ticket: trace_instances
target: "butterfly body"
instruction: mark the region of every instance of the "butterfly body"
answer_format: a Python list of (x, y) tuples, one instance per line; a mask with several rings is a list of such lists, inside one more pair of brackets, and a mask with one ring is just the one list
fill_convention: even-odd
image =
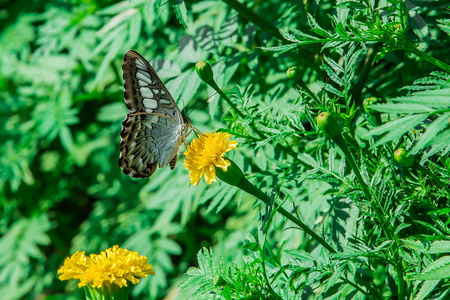
[(161, 169), (169, 164), (172, 170), (175, 166), (179, 147), (185, 140), (191, 123), (189, 118), (183, 118), (179, 109), (169, 92), (148, 62), (139, 54), (133, 50), (128, 50), (125, 55), (122, 66), (124, 82), (124, 99), (129, 112), (122, 124), (119, 163), (124, 173), (136, 178), (143, 178), (151, 176), (156, 170), (158, 165)]

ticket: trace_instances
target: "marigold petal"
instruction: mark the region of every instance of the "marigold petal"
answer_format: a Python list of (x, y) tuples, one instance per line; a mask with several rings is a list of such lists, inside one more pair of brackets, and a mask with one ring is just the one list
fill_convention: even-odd
[(228, 166), (230, 166), (230, 162), (222, 157), (218, 159), (215, 164), (216, 167), (220, 167), (222, 170), (226, 171)]
[(232, 135), (225, 132), (212, 132), (208, 133), (205, 133), (192, 141), (190, 145), (188, 145), (184, 154), (186, 158), (184, 162), (185, 168), (189, 170), (189, 177), (191, 180), (191, 184), (198, 185), (204, 173), (207, 184), (209, 184), (214, 181), (217, 181), (215, 171), (215, 167), (219, 167), (225, 171), (230, 164), (224, 157), (225, 153), (233, 149), (236, 149), (237, 141), (227, 141)]
[(207, 181), (207, 184), (212, 184), (210, 183), (215, 182), (217, 181), (215, 173), (215, 169), (214, 165), (211, 165), (207, 167), (204, 172), (206, 181)]

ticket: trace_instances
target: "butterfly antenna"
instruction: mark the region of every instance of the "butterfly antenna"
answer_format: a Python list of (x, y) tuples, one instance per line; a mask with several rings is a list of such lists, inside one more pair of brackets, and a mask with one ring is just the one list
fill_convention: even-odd
[[(189, 116), (190, 112), (191, 113), (201, 105), (213, 97), (219, 92), (217, 91), (215, 92), (205, 100), (201, 101), (198, 105), (191, 110), (187, 116)], [(220, 89), (219, 90), (220, 92)]]
[(184, 100), (185, 99), (182, 99), (183, 107), (184, 112), (187, 117), (186, 106)]

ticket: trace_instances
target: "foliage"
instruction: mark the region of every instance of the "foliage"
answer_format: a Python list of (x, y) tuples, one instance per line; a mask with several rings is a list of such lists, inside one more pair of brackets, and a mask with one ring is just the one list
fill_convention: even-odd
[[(0, 292), (5, 299), (80, 299), (82, 295), (75, 282), (61, 283), (56, 273), (66, 257), (78, 250), (95, 254), (116, 244), (147, 257), (157, 274), (132, 288), (132, 299), (160, 299), (177, 291), (179, 299), (384, 299), (446, 299), (449, 293), (449, 169), (450, 69), (448, 65), (449, 29), (448, 4), (437, 1), (240, 1), (169, 1), (138, 0), (119, 2), (105, 0), (34, 2), (20, 0), (4, 2), (0, 7), (0, 137), (3, 147), (0, 156), (1, 224)], [(120, 125), (127, 112), (123, 100), (122, 57), (127, 49), (135, 49), (151, 62), (182, 110), (189, 112), (194, 126), (201, 132), (223, 130), (233, 134), (239, 143), (231, 158), (270, 200), (266, 205), (247, 193), (223, 182), (190, 186), (187, 171), (179, 163), (175, 170), (159, 169), (149, 180), (128, 178), (117, 165)], [(329, 139), (318, 128), (316, 118), (322, 111), (334, 116), (344, 131), (338, 138)], [(198, 78), (194, 65), (201, 60), (210, 61), (220, 96)], [(416, 159), (411, 169), (394, 163), (394, 151), (404, 147)], [(316, 238), (280, 214), (281, 207), (317, 234)], [(298, 74), (290, 81), (285, 72), (294, 65)], [(371, 97), (377, 99), (363, 109), (363, 100)]]

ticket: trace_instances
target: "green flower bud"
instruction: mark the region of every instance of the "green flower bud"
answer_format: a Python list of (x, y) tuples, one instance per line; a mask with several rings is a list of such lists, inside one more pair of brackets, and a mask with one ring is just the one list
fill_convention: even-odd
[(223, 181), (233, 186), (238, 186), (241, 181), (244, 177), (244, 175), (242, 171), (231, 159), (227, 158), (226, 158), (230, 163), (230, 164), (225, 172), (220, 167), (216, 167), (216, 176)]
[(292, 80), (292, 81), (297, 82), (302, 80), (301, 77), (300, 73), (298, 69), (299, 68), (295, 66), (290, 68), (289, 68), (286, 73), (287, 73), (287, 77)]
[(375, 97), (371, 97), (366, 99), (363, 101), (363, 107), (365, 111), (368, 115), (370, 120), (375, 124), (377, 125), (381, 125), (382, 123), (381, 116), (380, 112), (368, 107), (368, 106), (380, 103), (379, 99)]
[(373, 116), (373, 115), (378, 114), (379, 114), (379, 112), (374, 110), (374, 109), (369, 108), (368, 106), (373, 105), (379, 103), (378, 98), (374, 97), (372, 97), (365, 99), (363, 102), (363, 107), (366, 113)]
[(319, 127), (327, 137), (333, 138), (340, 134), (342, 131), (342, 129), (338, 123), (335, 118), (328, 113), (327, 112), (323, 112), (318, 115), (317, 119), (317, 123)]
[(196, 70), (198, 75), (200, 79), (207, 83), (208, 83), (214, 80), (213, 77), (213, 72), (211, 67), (210, 64), (205, 61), (201, 61), (196, 64)]
[(411, 167), (414, 163), (414, 156), (409, 155), (407, 150), (403, 148), (400, 148), (396, 150), (394, 154), (394, 159), (400, 164), (406, 167)]

